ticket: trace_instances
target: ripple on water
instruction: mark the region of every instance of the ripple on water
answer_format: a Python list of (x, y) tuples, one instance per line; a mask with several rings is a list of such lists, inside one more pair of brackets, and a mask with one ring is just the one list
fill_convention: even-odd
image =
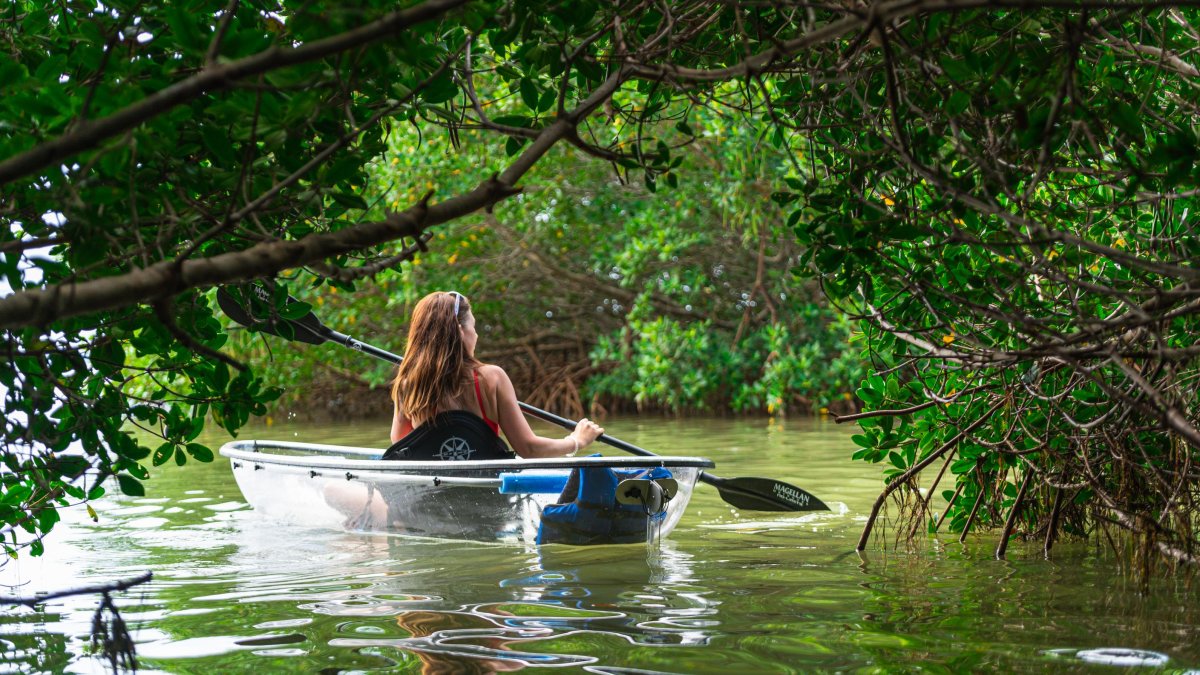
[(309, 625), (314, 621), (309, 617), (300, 617), (302, 618), (289, 619), (273, 621), (261, 622), (254, 625), (256, 629), (266, 630), (297, 627)]
[(139, 504), (141, 505), (123, 507), (110, 509), (106, 509), (101, 512), (102, 515), (111, 518), (125, 518), (123, 517), (159, 512), (163, 510), (163, 506), (156, 504)]
[(1074, 659), (1084, 663), (1098, 664), (1126, 668), (1142, 666), (1155, 668), (1166, 666), (1170, 659), (1166, 654), (1147, 650), (1118, 647), (1107, 647), (1080, 650), (1070, 649), (1060, 649), (1046, 650), (1043, 654), (1055, 658)]
[(238, 644), (239, 636), (206, 636), (178, 640), (166, 639), (137, 644), (138, 655), (140, 659), (191, 659), (215, 656), (252, 649)]
[(270, 635), (241, 638), (235, 642), (240, 646), (273, 646), (278, 645), (293, 644), (307, 641), (306, 636), (298, 633), (283, 633)]
[(187, 608), (170, 612), (170, 616), (190, 616), (210, 614), (220, 611), (218, 608)]
[(308, 651), (301, 649), (282, 649), (253, 650), (251, 653), (257, 656), (272, 657), (300, 657), (308, 655)]
[(156, 530), (170, 522), (167, 519), (159, 517), (148, 517), (129, 520), (122, 523), (123, 527), (136, 530)]
[(829, 504), (831, 510), (807, 513), (800, 515), (769, 517), (763, 518), (761, 513), (751, 512), (736, 515), (736, 520), (732, 522), (715, 522), (699, 523), (698, 527), (709, 530), (730, 531), (744, 534), (746, 533), (761, 534), (777, 531), (800, 530), (815, 532), (821, 529), (844, 526), (849, 509), (845, 503), (833, 502)]
[(383, 601), (377, 598), (365, 595), (356, 595), (352, 597), (341, 599), (322, 599), (317, 602), (302, 604), (300, 608), (318, 614), (341, 617), (391, 617), (406, 610), (410, 604), (433, 601), (434, 597), (414, 598), (398, 602), (394, 601)]
[(203, 508), (214, 511), (223, 512), (239, 510), (249, 508), (247, 503), (239, 501), (228, 501), (215, 504), (205, 504)]
[(628, 616), (620, 612), (586, 610), (533, 603), (491, 603), (471, 606), (455, 611), (418, 609), (397, 613), (389, 624), (402, 632), (402, 636), (364, 637), (364, 633), (380, 631), (394, 632), (375, 623), (348, 622), (339, 625), (339, 636), (329, 642), (334, 646), (370, 649), (374, 651), (392, 649), (419, 652), (425, 659), (468, 658), (473, 660), (496, 661), (493, 665), (498, 668), (505, 662), (535, 666), (580, 666), (597, 662), (596, 657), (567, 653), (542, 653), (530, 650), (526, 647), (537, 641), (548, 641), (594, 633), (617, 636), (633, 643), (629, 636), (597, 629), (597, 623), (612, 622), (617, 629), (628, 623)]
[[(308, 641), (306, 636), (296, 633), (285, 633), (256, 636), (211, 636), (181, 639), (161, 638), (137, 644), (138, 657), (142, 659), (193, 659), (216, 656), (239, 651), (276, 651), (275, 649), (265, 650), (260, 648), (302, 643)], [(292, 648), (287, 651), (306, 652)]]

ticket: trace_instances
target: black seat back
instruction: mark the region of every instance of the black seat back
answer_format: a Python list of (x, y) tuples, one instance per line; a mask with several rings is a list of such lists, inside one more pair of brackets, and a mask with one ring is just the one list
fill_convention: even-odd
[(388, 448), (382, 456), (384, 460), (434, 461), (515, 459), (515, 455), (481, 417), (465, 410), (456, 410), (440, 413), (414, 430)]

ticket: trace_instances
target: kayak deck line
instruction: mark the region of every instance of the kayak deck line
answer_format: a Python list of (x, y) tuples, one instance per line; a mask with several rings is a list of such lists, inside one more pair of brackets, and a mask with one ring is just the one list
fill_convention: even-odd
[[(483, 470), (521, 471), (531, 469), (567, 469), (590, 466), (616, 468), (683, 467), (712, 468), (716, 464), (708, 458), (684, 456), (624, 457), (574, 457), (534, 459), (421, 461), (381, 460), (382, 450), (349, 446), (323, 445), (282, 441), (260, 441), (248, 440), (225, 443), (219, 450), (219, 454), (225, 457), (258, 463), (371, 470), (393, 473), (419, 473), (437, 471), (461, 472)], [(275, 449), (317, 453), (330, 456), (286, 455), (264, 452), (269, 449)], [(360, 459), (348, 459), (344, 455), (357, 455)]]

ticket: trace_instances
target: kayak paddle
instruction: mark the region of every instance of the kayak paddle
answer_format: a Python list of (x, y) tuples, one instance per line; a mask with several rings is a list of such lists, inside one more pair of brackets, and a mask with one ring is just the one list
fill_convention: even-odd
[[(276, 309), (262, 286), (250, 286), (256, 297), (250, 297), (248, 305), (260, 307), (258, 312), (250, 311), (225, 288), (219, 288), (216, 295), (218, 304), (229, 317), (243, 326), (307, 344), (335, 343), (395, 364), (401, 363), (402, 357), (328, 328), (312, 312), (310, 307), (289, 297), (282, 311)], [(830, 510), (823, 502), (803, 489), (778, 480), (759, 477), (721, 478), (702, 471), (698, 479), (716, 488), (724, 501), (738, 509), (788, 512)], [(526, 414), (570, 430), (575, 428), (576, 422), (519, 401), (520, 409)], [(653, 457), (657, 454), (605, 434), (596, 439), (618, 449), (637, 455)]]

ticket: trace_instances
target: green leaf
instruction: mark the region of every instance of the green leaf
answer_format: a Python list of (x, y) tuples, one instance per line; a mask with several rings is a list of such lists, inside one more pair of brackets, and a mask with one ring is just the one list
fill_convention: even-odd
[(970, 103), (970, 96), (965, 92), (960, 90), (954, 92), (949, 98), (946, 104), (946, 111), (949, 115), (954, 116), (960, 115), (966, 110)]
[(862, 400), (867, 407), (874, 408), (882, 402), (882, 396), (877, 390), (870, 388), (868, 384), (864, 383), (862, 387), (857, 390), (856, 394), (860, 400)]
[(46, 505), (41, 508), (37, 513), (37, 517), (39, 528), (43, 534), (50, 532), (55, 524), (60, 521), (60, 515), (54, 506)]
[(239, 162), (236, 153), (227, 133), (223, 130), (214, 126), (203, 126), (200, 130), (202, 140), (205, 146), (222, 165), (229, 167), (235, 167)]
[(504, 115), (493, 118), (493, 121), (501, 125), (527, 129), (536, 129), (536, 124), (534, 118), (524, 115)]
[(109, 376), (113, 376), (120, 372), (125, 362), (125, 355), (123, 347), (119, 341), (110, 339), (93, 348), (90, 354), (93, 366), (100, 372)]
[(169, 5), (166, 11), (166, 17), (172, 36), (185, 50), (194, 54), (202, 54), (206, 52), (208, 45), (207, 39), (201, 34), (196, 22), (195, 15), (187, 10), (180, 4)]
[(362, 168), (362, 158), (357, 155), (346, 155), (327, 165), (322, 173), (322, 177), (325, 185), (336, 185), (357, 177)]
[(0, 58), (0, 82), (4, 82), (6, 87), (14, 88), (28, 77), (28, 72), (24, 65), (17, 61), (9, 58)]
[(362, 197), (356, 194), (338, 191), (340, 192), (331, 192), (330, 195), (334, 202), (350, 209), (366, 210), (369, 206)]
[(73, 478), (81, 474), (91, 466), (90, 462), (84, 457), (76, 455), (61, 455), (56, 458), (56, 468), (63, 477)]
[(976, 460), (964, 458), (960, 458), (952, 463), (950, 469), (954, 475), (962, 475), (968, 473), (974, 469), (976, 465)]
[(122, 493), (129, 496), (144, 496), (145, 492), (144, 487), (141, 482), (129, 475), (125, 474), (118, 474), (117, 479)]
[(421, 96), (426, 103), (433, 104), (444, 103), (453, 99), (458, 95), (459, 90), (449, 73), (444, 73), (429, 84), (424, 90)]
[(533, 111), (537, 111), (539, 102), (540, 94), (537, 86), (534, 81), (528, 78), (523, 78), (519, 84), (519, 93), (522, 100), (527, 107)]
[(945, 73), (952, 79), (961, 83), (974, 78), (976, 74), (967, 63), (958, 59), (952, 58), (940, 60), (939, 64)]
[(505, 147), (506, 154), (511, 157), (516, 155), (520, 152), (522, 147), (526, 144), (527, 139), (516, 137), (509, 137), (506, 142)]
[(20, 484), (8, 488), (3, 496), (2, 503), (12, 505), (16, 505), (21, 503), (27, 499), (32, 495), (32, 489), (29, 485)]
[(153, 466), (160, 466), (168, 461), (175, 451), (175, 447), (173, 443), (169, 442), (163, 442), (154, 452), (152, 462)]
[(1111, 111), (1110, 119), (1132, 140), (1139, 141), (1143, 138), (1143, 122), (1136, 109), (1129, 105), (1124, 103), (1118, 103)]
[(186, 447), (188, 453), (199, 462), (212, 462), (214, 458), (214, 455), (211, 449), (203, 445), (195, 443), (189, 443)]
[(289, 302), (279, 309), (279, 314), (282, 318), (290, 320), (297, 320), (302, 318), (309, 314), (312, 310), (312, 306), (305, 302), (296, 301)]

